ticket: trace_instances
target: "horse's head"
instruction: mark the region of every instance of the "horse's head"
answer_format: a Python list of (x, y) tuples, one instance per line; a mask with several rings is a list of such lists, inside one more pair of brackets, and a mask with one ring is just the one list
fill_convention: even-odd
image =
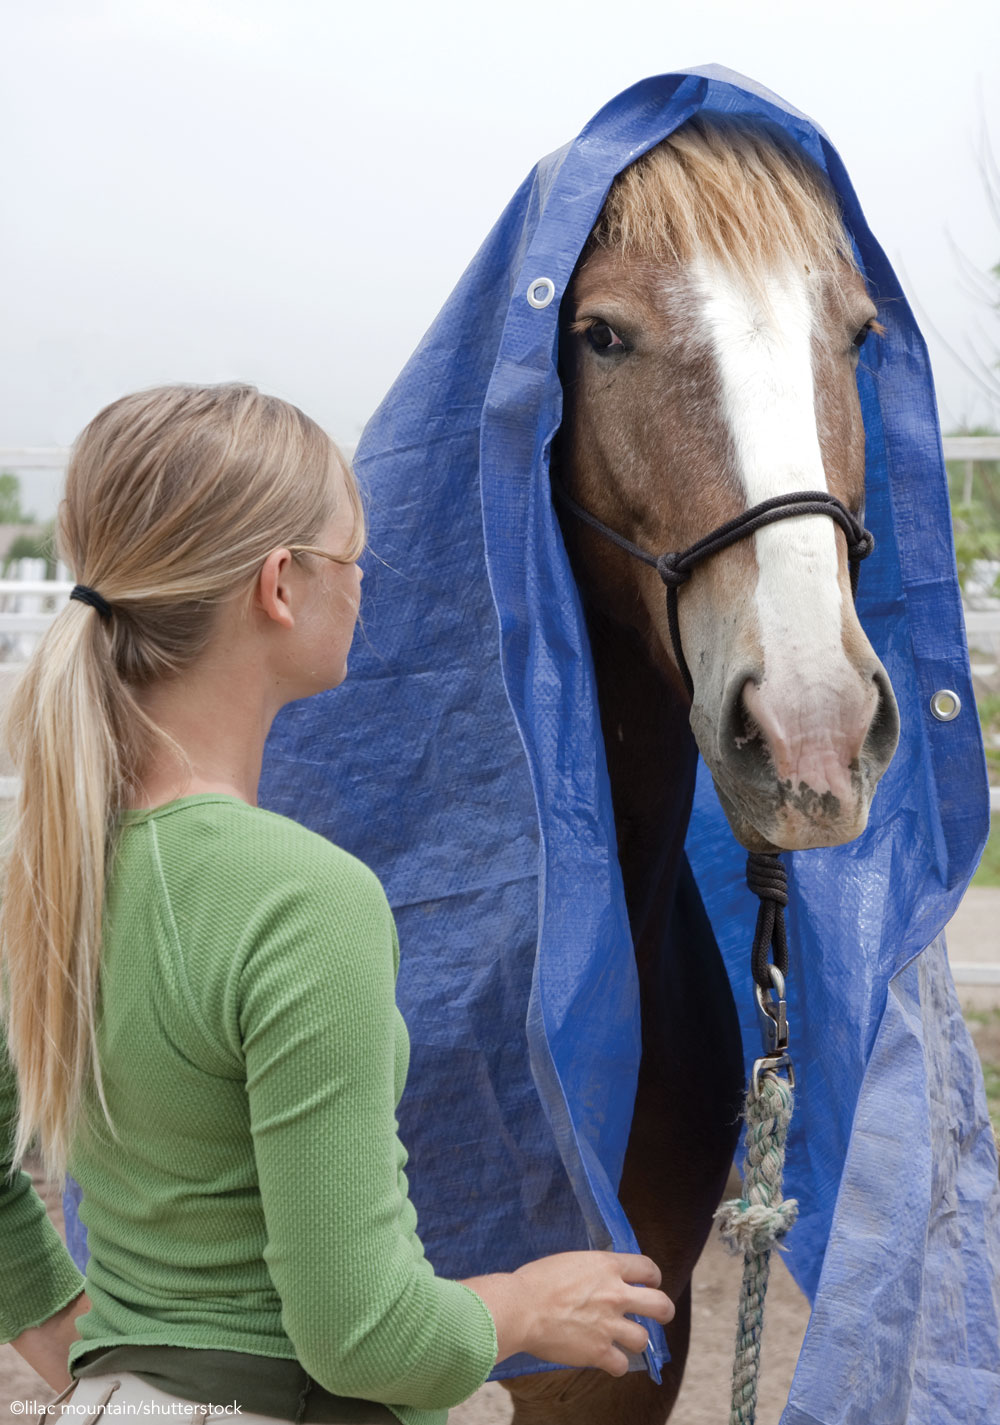
[[(618, 177), (563, 303), (562, 363), (566, 400), (558, 455), (560, 476), (577, 502), (608, 526), (651, 554), (680, 550), (757, 503), (796, 490), (828, 490), (857, 515), (864, 511), (864, 436), (854, 370), (878, 315), (852, 257), (833, 194), (817, 169), (788, 141), (760, 126), (694, 119)], [(851, 593), (845, 535), (830, 518), (808, 514), (770, 525), (701, 564), (679, 594), (679, 632), (693, 682), (691, 725), (734, 831), (749, 849), (800, 848), (846, 842), (864, 830), (874, 789), (897, 745), (898, 714), (888, 677), (858, 622)], [(668, 630), (663, 585), (658, 574), (570, 516), (563, 521), (581, 580), (593, 604), (639, 635), (649, 655), (683, 692)]]

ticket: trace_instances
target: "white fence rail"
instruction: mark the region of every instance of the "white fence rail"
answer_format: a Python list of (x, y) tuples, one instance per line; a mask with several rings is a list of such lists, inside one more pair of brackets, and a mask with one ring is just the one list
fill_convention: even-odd
[(35, 469), (65, 470), (70, 452), (69, 447), (56, 446), (42, 447), (0, 447), (0, 470), (18, 472)]
[(944, 455), (946, 460), (986, 461), (991, 460), (1000, 460), (1000, 436), (945, 436), (943, 440)]
[(16, 667), (24, 663), (30, 656), (39, 635), (45, 631), (55, 615), (66, 603), (72, 584), (66, 577), (67, 570), (57, 567), (58, 578), (50, 580), (45, 578), (46, 566), (44, 559), (24, 559), (17, 561), (12, 571), (17, 577), (0, 578), (0, 666)]

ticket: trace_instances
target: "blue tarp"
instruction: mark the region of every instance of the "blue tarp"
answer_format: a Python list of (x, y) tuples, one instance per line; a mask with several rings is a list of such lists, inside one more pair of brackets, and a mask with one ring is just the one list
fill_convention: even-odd
[[(791, 855), (791, 1015), (799, 1086), (785, 1184), (801, 1207), (785, 1260), (815, 1305), (782, 1425), (943, 1425), (1000, 1420), (1000, 1190), (982, 1080), (948, 971), (942, 934), (980, 854), (988, 823), (985, 769), (969, 674), (933, 388), (924, 345), (891, 268), (869, 231), (840, 160), (821, 129), (754, 83), (715, 67), (642, 81), (605, 106), (570, 145), (543, 160), (523, 183), (365, 431), (355, 462), (370, 496), (371, 530), (362, 622), (344, 688), (285, 710), (268, 745), (261, 801), (347, 846), (381, 875), (397, 918), (403, 950), (398, 997), (412, 1037), (412, 1064), (400, 1118), (423, 1241), (439, 1272), (455, 1276), (512, 1268), (531, 1256), (590, 1244), (636, 1249), (616, 1192), (630, 1122), (640, 1048), (637, 988), (585, 622), (549, 494), (548, 453), (562, 413), (557, 366), (558, 300), (538, 310), (525, 297), (534, 279), (548, 277), (561, 297), (614, 176), (699, 109), (754, 115), (776, 122), (831, 176), (887, 334), (867, 348), (858, 376), (867, 437), (867, 520), (878, 546), (862, 573), (858, 613), (899, 698), (903, 735), (863, 836), (850, 846)], [(731, 979), (750, 1060), (759, 1050), (747, 959), (756, 904), (744, 886), (743, 861), (702, 767), (686, 849)], [(928, 702), (938, 688), (957, 690), (965, 709), (953, 723), (935, 721)], [(655, 1374), (666, 1348), (657, 1328), (648, 1364)]]

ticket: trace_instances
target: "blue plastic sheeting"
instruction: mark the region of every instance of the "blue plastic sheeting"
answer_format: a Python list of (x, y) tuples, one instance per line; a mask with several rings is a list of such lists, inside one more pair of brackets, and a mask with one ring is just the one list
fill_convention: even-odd
[[(355, 463), (370, 493), (371, 531), (362, 627), (344, 688), (285, 710), (268, 746), (261, 800), (350, 848), (381, 875), (398, 920), (403, 953), (398, 995), (412, 1038), (411, 1072), (400, 1115), (422, 1238), (438, 1271), (455, 1276), (512, 1268), (530, 1257), (589, 1244), (634, 1251), (636, 1240), (615, 1196), (632, 1112), (640, 1046), (637, 988), (586, 629), (549, 492), (548, 454), (562, 412), (557, 364), (558, 304), (614, 176), (699, 109), (760, 116), (779, 124), (830, 174), (888, 332), (866, 348), (859, 383), (868, 444), (867, 520), (878, 550), (862, 569), (859, 614), (899, 698), (903, 740), (877, 794), (868, 831), (852, 846), (791, 856), (791, 1020), (799, 1090), (788, 1152), (785, 1192), (801, 1202), (786, 1261), (814, 1305), (784, 1425), (1000, 1421), (1000, 1190), (980, 1070), (955, 999), (940, 936), (979, 857), (988, 824), (985, 769), (969, 674), (935, 404), (925, 349), (894, 275), (868, 229), (836, 151), (808, 119), (747, 80), (715, 67), (645, 80), (608, 103), (569, 146), (542, 161), (523, 183), (365, 432)], [(759, 1052), (747, 957), (756, 903), (743, 884), (744, 859), (702, 774), (686, 847), (740, 1007), (747, 1059)], [(958, 691), (966, 711), (953, 723), (935, 722), (928, 700), (942, 686)], [(558, 300), (536, 310), (525, 295), (536, 278), (552, 280)], [(646, 1363), (655, 1376), (666, 1352), (658, 1327)], [(519, 1357), (503, 1373), (540, 1367)]]

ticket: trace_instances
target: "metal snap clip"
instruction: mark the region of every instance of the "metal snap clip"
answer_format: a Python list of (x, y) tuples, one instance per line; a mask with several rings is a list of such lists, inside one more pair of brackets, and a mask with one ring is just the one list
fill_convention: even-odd
[(933, 715), (938, 721), (947, 722), (953, 720), (958, 716), (961, 710), (961, 701), (957, 693), (949, 689), (942, 689), (935, 692), (930, 700), (930, 708)]
[(769, 969), (776, 999), (769, 990), (765, 996), (759, 985), (754, 984), (754, 993), (763, 1042), (765, 1055), (784, 1052), (788, 1047), (789, 1038), (784, 979), (777, 967), (770, 964)]
[(555, 294), (555, 285), (548, 277), (540, 277), (531, 282), (527, 290), (527, 300), (532, 307), (539, 309), (547, 307), (553, 299)]

